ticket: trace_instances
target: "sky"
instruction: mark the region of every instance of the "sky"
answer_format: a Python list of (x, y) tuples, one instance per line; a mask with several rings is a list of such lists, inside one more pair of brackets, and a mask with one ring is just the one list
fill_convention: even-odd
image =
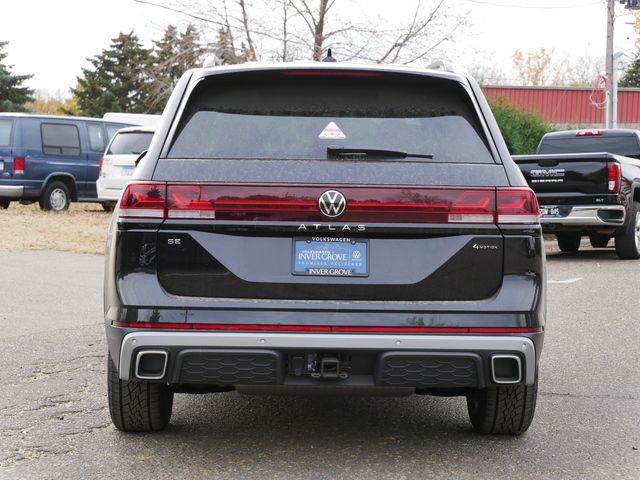
[[(28, 83), (30, 87), (47, 90), (51, 93), (59, 91), (66, 96), (87, 63), (86, 59), (100, 53), (119, 32), (135, 30), (147, 46), (161, 35), (164, 27), (170, 23), (185, 24), (187, 19), (153, 6), (143, 5), (130, 0), (26, 0), (12, 1), (4, 0), (2, 7), (0, 41), (8, 41), (6, 62), (14, 66), (13, 73), (33, 73), (33, 77)], [(509, 74), (512, 67), (511, 56), (515, 50), (533, 51), (543, 46), (557, 57), (589, 55), (604, 58), (606, 38), (606, 0), (447, 0), (455, 7), (468, 13), (468, 25), (450, 45), (450, 55), (456, 64), (466, 68), (478, 63), (495, 66)], [(625, 52), (631, 59), (635, 54), (635, 38), (631, 24), (633, 17), (621, 6), (617, 6), (615, 50)], [(367, 0), (367, 4), (385, 14), (392, 22), (409, 11), (415, 0)]]

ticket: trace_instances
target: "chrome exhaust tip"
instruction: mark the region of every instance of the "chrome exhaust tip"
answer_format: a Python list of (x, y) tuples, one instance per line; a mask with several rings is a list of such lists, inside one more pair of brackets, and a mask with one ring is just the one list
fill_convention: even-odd
[(142, 380), (160, 380), (165, 377), (168, 361), (168, 352), (161, 350), (145, 350), (138, 352), (136, 357), (135, 368), (135, 378)]
[(514, 354), (496, 354), (491, 357), (491, 369), (493, 382), (497, 384), (519, 384), (522, 380), (522, 362), (519, 356)]

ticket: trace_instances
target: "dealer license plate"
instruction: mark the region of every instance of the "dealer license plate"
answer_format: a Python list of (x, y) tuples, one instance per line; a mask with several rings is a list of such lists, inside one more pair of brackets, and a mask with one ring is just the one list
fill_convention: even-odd
[(358, 239), (330, 237), (308, 237), (310, 238), (294, 239), (293, 252), (293, 275), (322, 276), (342, 276), (365, 277), (369, 275), (368, 252), (369, 241), (365, 239)]

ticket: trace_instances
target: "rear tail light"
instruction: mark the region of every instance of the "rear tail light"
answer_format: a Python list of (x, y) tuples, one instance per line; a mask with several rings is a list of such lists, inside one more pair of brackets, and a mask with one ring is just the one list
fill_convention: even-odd
[(106, 176), (112, 163), (112, 159), (104, 156), (100, 158), (98, 168), (99, 169), (98, 174), (100, 176)]
[(538, 203), (534, 192), (528, 188), (499, 188), (497, 191), (497, 224), (537, 224), (540, 220), (540, 213)]
[(451, 204), (448, 219), (449, 223), (493, 223), (494, 219), (495, 205), (495, 195), (493, 190), (465, 190), (460, 192)]
[(206, 187), (195, 185), (170, 185), (168, 188), (168, 200), (167, 205), (168, 209), (167, 214), (168, 218), (215, 218), (215, 209), (214, 202), (207, 194)]
[[(318, 198), (325, 189), (314, 189), (313, 194), (308, 187), (259, 187), (208, 185), (170, 185), (167, 190), (167, 218), (209, 218), (230, 221), (328, 221), (332, 219), (321, 216), (318, 206)], [(491, 189), (441, 189), (433, 188), (413, 189), (357, 187), (353, 189), (355, 198), (347, 198), (348, 205), (345, 214), (338, 219), (343, 222), (418, 223), (493, 223), (495, 214), (495, 191)], [(393, 201), (380, 201), (372, 200), (384, 196), (393, 197)]]
[(122, 218), (165, 218), (166, 190), (166, 184), (158, 182), (147, 182), (145, 183), (131, 183), (127, 185), (123, 192), (120, 203), (119, 216)]
[(621, 167), (619, 163), (609, 163), (608, 166), (608, 192), (615, 193), (619, 192), (620, 187), (621, 183)]
[(25, 168), (25, 157), (14, 157), (13, 164), (14, 170), (14, 174), (24, 174)]
[(373, 72), (353, 70), (338, 70), (334, 71), (328, 70), (286, 70), (281, 73), (287, 76), (328, 76), (351, 77), (378, 77), (383, 74), (378, 72)]
[(120, 217), (125, 218), (213, 219), (220, 221), (252, 221), (364, 223), (427, 224), (447, 223), (484, 224), (539, 224), (539, 209), (535, 194), (529, 188), (457, 188), (375, 187), (349, 186), (342, 189), (347, 199), (347, 206), (344, 214), (337, 218), (327, 218), (320, 213), (318, 199), (326, 189), (322, 187), (272, 185), (168, 184), (157, 182), (129, 183), (123, 194), (120, 205)]
[(576, 136), (580, 137), (581, 136), (599, 136), (603, 134), (603, 130), (597, 129), (590, 129), (586, 130), (579, 130), (576, 132)]

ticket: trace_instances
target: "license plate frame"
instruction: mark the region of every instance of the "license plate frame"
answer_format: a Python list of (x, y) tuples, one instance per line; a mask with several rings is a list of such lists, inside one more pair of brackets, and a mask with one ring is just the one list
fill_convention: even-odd
[(540, 206), (540, 213), (542, 218), (560, 218), (561, 216), (560, 211), (558, 206), (550, 205), (546, 205), (544, 206)]
[(121, 166), (120, 169), (120, 175), (124, 177), (130, 177), (132, 176), (135, 169), (135, 166)]
[[(317, 277), (368, 277), (370, 273), (370, 246), (369, 239), (331, 237), (297, 237), (292, 239), (292, 259), (291, 270), (293, 275)], [(344, 258), (337, 258), (333, 256), (328, 259), (324, 253), (333, 254)], [(299, 254), (306, 253), (304, 257)]]

